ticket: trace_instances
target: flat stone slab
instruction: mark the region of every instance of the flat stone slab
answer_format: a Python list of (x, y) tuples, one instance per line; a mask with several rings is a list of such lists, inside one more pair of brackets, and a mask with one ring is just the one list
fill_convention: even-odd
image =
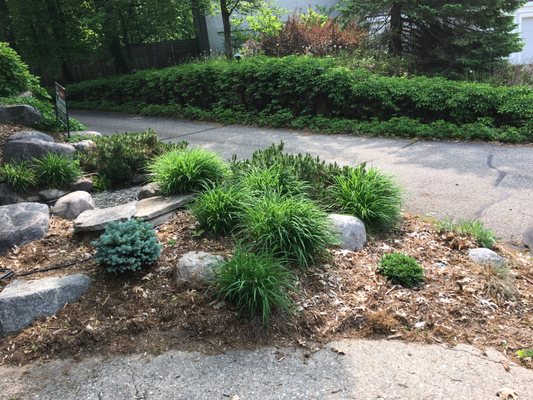
[(336, 214), (330, 214), (329, 218), (333, 225), (334, 229), (338, 235), (341, 241), (340, 248), (344, 250), (354, 251), (358, 251), (362, 249), (366, 242), (366, 231), (364, 223), (359, 219), (353, 216)]
[(146, 198), (139, 201), (136, 206), (135, 218), (141, 219), (147, 221), (151, 220), (165, 214), (167, 214), (182, 207), (194, 199), (194, 195), (183, 195), (179, 196), (158, 196)]
[(83, 212), (78, 216), (74, 222), (74, 229), (76, 232), (91, 231), (100, 231), (104, 230), (107, 224), (111, 222), (123, 222), (128, 220), (134, 216), (136, 212), (136, 202), (131, 202), (126, 204), (108, 208), (89, 210)]
[(501, 256), (495, 252), (489, 249), (485, 248), (477, 248), (469, 250), (468, 255), (471, 261), (480, 264), (489, 264), (496, 267), (504, 267), (506, 264), (506, 260)]
[(63, 277), (54, 277), (28, 281), (20, 280), (16, 280), (6, 286), (0, 294), (0, 337), (9, 333), (18, 331), (32, 324), (35, 319), (40, 317), (51, 316), (63, 308), (65, 304), (76, 301), (91, 287), (91, 279), (87, 276), (83, 274), (76, 274)]
[(48, 231), (50, 214), (48, 206), (40, 203), (30, 203), (26, 202), (10, 205), (0, 206), (0, 254), (10, 248), (16, 246), (20, 246), (31, 242), (43, 238)]

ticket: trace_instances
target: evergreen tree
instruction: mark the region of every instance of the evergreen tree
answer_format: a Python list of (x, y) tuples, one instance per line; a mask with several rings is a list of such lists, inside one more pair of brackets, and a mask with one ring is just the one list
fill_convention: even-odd
[(526, 1), (520, 0), (466, 0), (458, 1), (422, 0), (418, 1), (410, 0), (340, 0), (339, 7), (343, 19), (355, 20), (369, 28), (372, 36), (392, 55), (407, 59), (417, 72), (428, 73), (452, 74), (457, 73), (462, 74), (470, 70), (481, 71), (491, 68), (496, 62), (521, 49), (522, 45), (518, 34), (513, 32), (515, 27), (513, 13)]

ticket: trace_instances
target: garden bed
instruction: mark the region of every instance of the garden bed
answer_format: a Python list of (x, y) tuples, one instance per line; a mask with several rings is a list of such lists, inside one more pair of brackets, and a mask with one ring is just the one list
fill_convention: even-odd
[[(476, 246), (466, 237), (439, 233), (432, 222), (418, 216), (404, 215), (399, 229), (385, 240), (373, 240), (360, 252), (333, 251), (333, 258), (324, 265), (299, 272), (298, 294), (294, 295), (297, 307), (293, 317), (274, 314), (269, 328), (264, 328), (259, 318), (251, 320), (236, 313), (232, 307), (216, 300), (209, 290), (179, 287), (175, 282), (174, 269), (180, 256), (189, 251), (205, 251), (226, 256), (231, 253), (233, 245), (230, 239), (199, 236), (194, 218), (189, 212), (179, 212), (171, 221), (158, 228), (157, 237), (164, 247), (159, 262), (140, 272), (119, 276), (105, 275), (102, 268), (89, 261), (71, 267), (33, 275), (31, 279), (83, 271), (93, 276), (93, 288), (77, 303), (68, 305), (55, 316), (35, 322), (31, 327), (0, 341), (0, 363), (24, 364), (30, 361), (64, 357), (80, 358), (97, 354), (158, 353), (172, 348), (217, 353), (233, 348), (248, 348), (264, 345), (304, 345), (311, 353), (323, 343), (340, 338), (375, 337), (444, 344), (469, 343), (481, 348), (494, 347), (514, 358), (517, 350), (533, 346), (531, 332), (533, 325), (533, 272), (529, 256), (498, 244), (496, 249), (509, 260), (510, 276), (497, 278), (489, 268), (468, 261), (467, 250)], [(0, 268), (8, 267), (19, 273), (84, 258), (93, 251), (90, 237), (75, 236), (70, 222), (53, 217), (48, 235), (42, 240), (11, 251), (0, 257)], [(412, 290), (393, 285), (375, 271), (382, 254), (397, 251), (416, 257), (425, 268), (426, 282), (420, 289)]]

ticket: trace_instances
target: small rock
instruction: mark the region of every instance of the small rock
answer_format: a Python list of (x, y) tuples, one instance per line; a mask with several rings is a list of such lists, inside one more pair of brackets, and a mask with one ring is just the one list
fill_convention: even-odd
[(477, 248), (469, 250), (468, 255), (471, 261), (480, 264), (484, 264), (486, 263), (496, 267), (504, 267), (506, 264), (506, 260), (495, 252), (489, 249), (485, 248)]
[(11, 189), (9, 185), (2, 183), (0, 183), (0, 206), (1, 206), (20, 203), (26, 201), (20, 197)]
[(187, 253), (180, 258), (176, 267), (176, 280), (179, 285), (185, 285), (195, 287), (202, 286), (211, 282), (214, 278), (214, 266), (224, 261), (222, 256), (213, 255), (205, 252), (197, 252), (193, 251)]
[(361, 250), (366, 242), (366, 231), (364, 223), (357, 218), (349, 215), (330, 214), (329, 218), (333, 224), (335, 230), (339, 235), (341, 242), (340, 248), (346, 250), (353, 251), (357, 251)]
[(43, 118), (39, 110), (31, 106), (27, 105), (10, 105), (6, 106), (0, 106), (0, 123), (5, 123), (28, 126), (32, 126), (41, 122), (42, 122)]
[(38, 195), (41, 201), (48, 202), (53, 201), (61, 197), (66, 195), (66, 192), (63, 191), (58, 189), (47, 189), (39, 192)]
[(34, 319), (45, 316), (51, 316), (63, 308), (67, 304), (78, 300), (91, 286), (91, 279), (82, 273), (63, 277), (55, 277), (29, 281), (16, 280), (7, 285), (0, 294), (0, 336), (6, 335), (7, 333), (16, 332), (30, 325)]
[(47, 205), (38, 203), (26, 203), (28, 202), (2, 206), (0, 206), (0, 254), (11, 247), (23, 245), (33, 241), (41, 239), (46, 235), (49, 225), (49, 209)]
[(79, 191), (92, 192), (93, 190), (93, 182), (91, 178), (89, 177), (81, 177), (75, 182), (69, 185), (69, 189), (73, 191)]
[(41, 200), (41, 198), (37, 195), (33, 195), (35, 196), (31, 196), (27, 197), (25, 201), (28, 202), (40, 202)]
[(102, 136), (102, 134), (98, 132), (94, 131), (72, 131), (71, 134), (71, 136), (77, 136), (94, 137), (98, 137)]
[(138, 195), (138, 200), (140, 200), (152, 197), (158, 196), (162, 193), (159, 187), (156, 183), (150, 183), (141, 187), (141, 188)]
[(194, 199), (193, 195), (181, 195), (179, 196), (160, 196), (147, 198), (139, 201), (136, 206), (137, 212), (136, 210), (135, 218), (141, 219), (149, 222), (154, 219), (165, 214), (171, 213), (173, 211), (182, 207)]
[(130, 202), (130, 203), (108, 208), (89, 210), (83, 212), (78, 216), (74, 222), (74, 230), (78, 232), (87, 231), (99, 231), (104, 230), (107, 224), (111, 222), (123, 222), (133, 217), (136, 212), (136, 202)]
[(82, 153), (86, 153), (90, 150), (96, 146), (95, 142), (91, 140), (82, 140), (82, 141), (71, 143), (77, 152)]
[(75, 219), (83, 212), (87, 210), (94, 210), (94, 202), (92, 196), (87, 192), (81, 191), (77, 191), (66, 195), (62, 197), (57, 201), (52, 210), (53, 214), (69, 219)]

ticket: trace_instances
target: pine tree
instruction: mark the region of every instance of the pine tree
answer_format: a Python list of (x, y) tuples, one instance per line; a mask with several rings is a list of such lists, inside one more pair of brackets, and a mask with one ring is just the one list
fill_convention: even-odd
[(400, 1), (396, 0), (341, 0), (339, 5), (343, 18), (350, 20), (354, 19), (371, 30), (371, 37), (379, 38), (378, 42), (385, 47), (389, 54), (407, 59), (415, 70), (422, 73), (463, 74), (468, 71), (482, 71), (490, 69), (496, 62), (521, 49), (522, 45), (518, 34), (513, 31), (515, 27), (513, 13), (526, 1), (520, 0), (474, 0), (452, 1), (426, 0), (417, 1), (411, 0)]

